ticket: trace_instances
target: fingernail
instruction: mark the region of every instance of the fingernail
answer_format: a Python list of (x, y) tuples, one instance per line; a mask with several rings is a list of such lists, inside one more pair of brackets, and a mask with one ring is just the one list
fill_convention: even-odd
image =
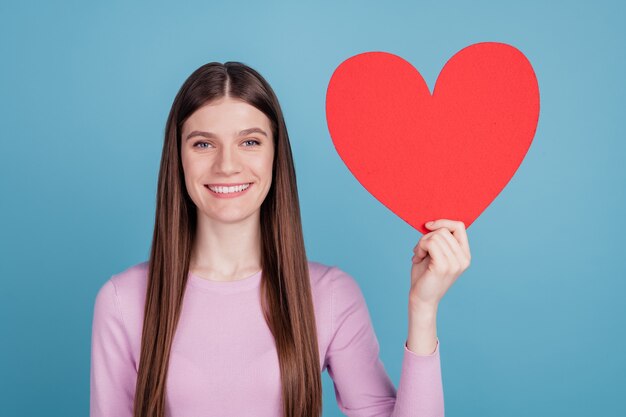
[(434, 223), (434, 221), (430, 221), (426, 223), (428, 226), (432, 226)]

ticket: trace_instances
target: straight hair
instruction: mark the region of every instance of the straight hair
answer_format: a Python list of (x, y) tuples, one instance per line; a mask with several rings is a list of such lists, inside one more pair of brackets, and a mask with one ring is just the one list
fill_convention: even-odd
[(302, 227), (294, 165), (286, 126), (278, 100), (269, 84), (257, 71), (239, 62), (211, 62), (200, 67), (189, 76), (176, 95), (167, 120), (158, 180), (154, 229), (149, 261), (140, 358), (134, 402), (134, 417), (164, 417), (167, 374), (170, 352), (181, 310), (189, 270), (191, 253), (196, 231), (197, 209), (186, 190), (181, 159), (181, 132), (184, 121), (202, 106), (224, 97), (242, 100), (264, 113), (270, 119), (275, 152), (272, 174), (272, 184), (260, 209), (261, 251), (261, 269), (260, 299), (265, 320), (274, 337), (280, 368), (283, 417), (320, 417), (322, 409), (321, 371), (315, 318)]

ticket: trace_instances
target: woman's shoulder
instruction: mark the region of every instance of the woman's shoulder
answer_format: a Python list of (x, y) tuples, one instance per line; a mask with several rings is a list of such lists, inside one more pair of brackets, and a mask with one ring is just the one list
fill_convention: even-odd
[[(348, 272), (337, 266), (313, 261), (308, 261), (312, 293), (316, 315), (316, 321), (318, 328), (318, 334), (325, 352), (340, 325), (348, 317), (353, 317), (359, 325), (366, 322), (363, 318), (367, 318), (367, 306), (359, 284)], [(345, 329), (352, 328), (353, 324), (349, 324)]]
[(354, 278), (350, 274), (339, 267), (334, 265), (330, 265), (315, 261), (309, 260), (308, 262), (310, 279), (313, 289), (323, 292), (335, 292), (339, 291), (343, 292), (347, 291), (349, 292), (360, 291), (358, 284)]
[(148, 271), (148, 261), (143, 261), (130, 266), (112, 275), (110, 279), (118, 290), (126, 292), (136, 290), (145, 291)]
[(101, 300), (100, 303), (112, 303), (118, 305), (122, 310), (139, 308), (145, 298), (147, 278), (148, 262), (144, 261), (127, 267), (120, 271), (112, 274), (101, 286), (96, 297)]
[(332, 275), (335, 273), (336, 266), (330, 265), (316, 261), (308, 260), (308, 266), (310, 281), (313, 286), (326, 284), (332, 279)]
[(96, 297), (96, 309), (100, 317), (104, 317), (101, 312), (111, 312), (111, 314), (119, 315), (127, 330), (135, 337), (140, 337), (141, 333), (146, 290), (148, 266), (148, 262), (144, 261), (130, 266), (118, 272), (111, 275), (101, 286)]

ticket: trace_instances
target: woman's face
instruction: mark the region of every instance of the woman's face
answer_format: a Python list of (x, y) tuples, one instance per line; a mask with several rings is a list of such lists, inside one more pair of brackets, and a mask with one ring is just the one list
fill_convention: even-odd
[(256, 213), (267, 195), (271, 186), (274, 151), (274, 147), (270, 121), (264, 113), (243, 101), (224, 97), (201, 107), (190, 116), (183, 125), (181, 135), (181, 155), (186, 187), (188, 192), (198, 209), (198, 215), (204, 215), (214, 221), (225, 223), (233, 223), (241, 221)]

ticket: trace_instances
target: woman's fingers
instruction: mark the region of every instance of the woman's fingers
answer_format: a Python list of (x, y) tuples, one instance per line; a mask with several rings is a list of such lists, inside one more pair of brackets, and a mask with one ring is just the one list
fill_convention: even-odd
[(427, 223), (425, 226), (432, 230), (436, 230), (440, 228), (445, 227), (449, 229), (453, 236), (457, 241), (467, 258), (471, 260), (471, 256), (469, 244), (465, 226), (463, 222), (446, 219), (441, 219), (434, 221), (432, 225)]
[[(460, 248), (458, 247), (458, 243), (446, 229), (442, 230), (438, 230), (433, 236), (432, 239), (438, 243), (442, 249), (442, 253), (445, 257), (446, 263), (446, 273), (450, 272), (454, 272), (460, 270), (461, 266), (461, 262), (458, 258), (456, 251), (460, 251)], [(449, 243), (448, 239), (453, 240)], [(458, 248), (455, 250), (454, 245)]]
[(423, 235), (416, 245), (413, 250), (415, 254), (414, 260), (416, 258), (417, 263), (421, 262), (425, 257), (429, 255), (429, 249), (432, 243), (429, 240), (435, 232), (430, 232), (430, 233)]
[(439, 236), (439, 233), (431, 232), (421, 238), (414, 250), (416, 254), (412, 260), (416, 263), (423, 261), (426, 256), (430, 255), (431, 261), (431, 269), (437, 270), (437, 273), (445, 273), (449, 265), (456, 265), (457, 263), (456, 259), (450, 248), (448, 246), (443, 237)]
[(417, 263), (421, 262), (428, 254), (428, 246), (429, 246), (427, 242), (428, 238), (428, 235), (424, 235), (418, 242), (416, 246), (415, 246), (413, 250), (415, 254), (413, 258), (414, 262)]
[(455, 267), (460, 270), (466, 269), (469, 265), (469, 258), (468, 258), (458, 242), (447, 228), (441, 228), (435, 232), (444, 240), (450, 251), (451, 255), (454, 259)]
[(438, 269), (442, 263), (447, 259), (444, 253), (440, 243), (435, 239), (433, 239), (434, 235), (430, 234), (422, 237), (422, 239), (418, 242), (416, 255), (418, 259), (418, 263), (424, 259), (428, 255), (430, 255), (430, 264), (433, 268), (435, 265)]

